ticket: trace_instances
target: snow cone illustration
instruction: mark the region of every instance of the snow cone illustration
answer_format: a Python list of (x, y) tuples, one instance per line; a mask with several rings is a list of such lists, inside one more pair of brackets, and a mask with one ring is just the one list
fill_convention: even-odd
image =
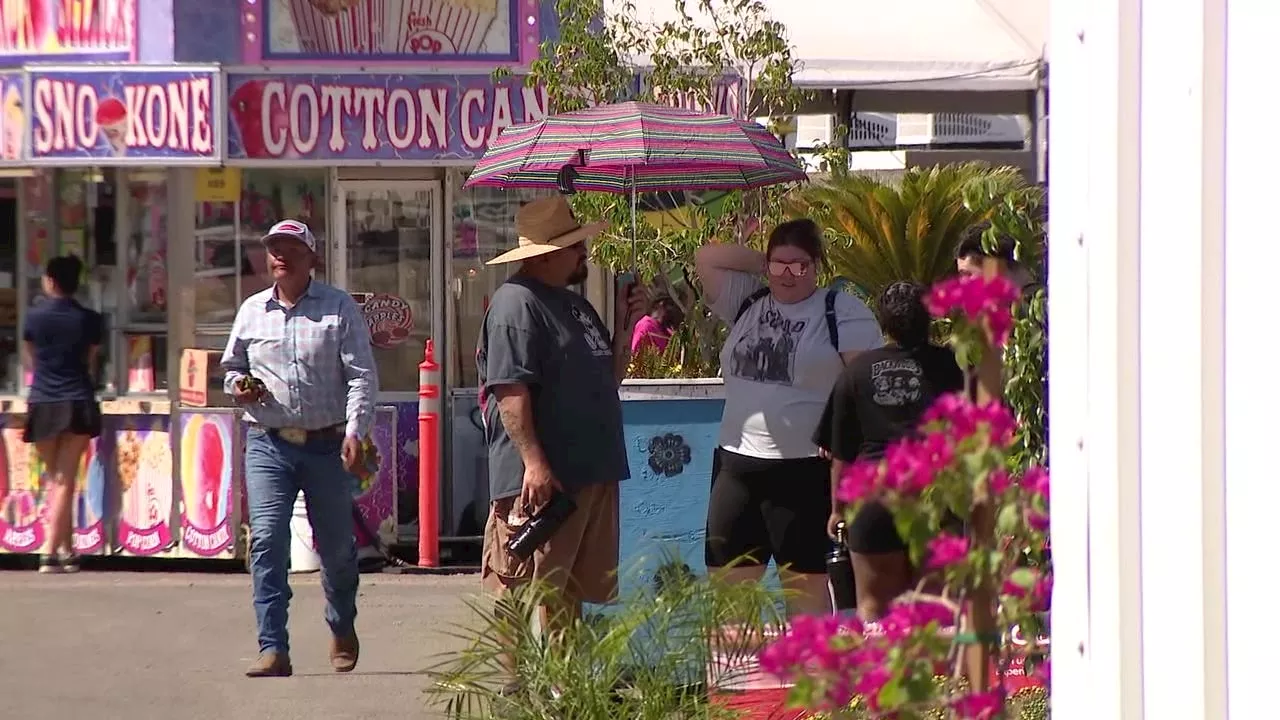
[(272, 138), (288, 132), (290, 121), (287, 107), (282, 103), (274, 103), (263, 108), (263, 92), (267, 82), (263, 80), (248, 80), (234, 90), (228, 99), (229, 111), (236, 129), (240, 145), (247, 158), (296, 158), (301, 157), (294, 143), (288, 143), (283, 153), (273, 153), (267, 145), (268, 132)]
[(482, 48), (490, 27), (498, 13), (499, 0), (387, 0), (387, 15), (393, 19), (395, 30), (385, 37), (383, 51), (396, 54), (475, 54)]
[(128, 122), (128, 112), (124, 102), (117, 98), (109, 97), (99, 101), (95, 114), (95, 121), (104, 137), (108, 142), (116, 156), (122, 156), (126, 153), (127, 147), (126, 135)]
[(324, 54), (372, 54), (378, 51), (385, 28), (387, 2), (383, 0), (287, 0), (289, 13), (295, 29), (301, 51), (305, 53)]
[(222, 425), (201, 415), (194, 415), (183, 429), (181, 452), (183, 504), (187, 522), (198, 530), (211, 531), (217, 528), (226, 517), (226, 492), (231, 468), (228, 462), (229, 440)]

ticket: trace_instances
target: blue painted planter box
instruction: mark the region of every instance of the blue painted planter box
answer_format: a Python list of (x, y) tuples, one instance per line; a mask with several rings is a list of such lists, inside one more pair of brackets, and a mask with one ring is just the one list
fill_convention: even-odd
[(621, 519), (620, 596), (626, 598), (653, 581), (655, 571), (666, 562), (682, 563), (698, 576), (705, 573), (704, 553), (705, 525), (711, 481), (712, 457), (717, 443), (724, 402), (722, 382), (718, 378), (674, 381), (654, 380), (627, 381), (622, 387), (624, 430), (632, 479), (621, 484)]

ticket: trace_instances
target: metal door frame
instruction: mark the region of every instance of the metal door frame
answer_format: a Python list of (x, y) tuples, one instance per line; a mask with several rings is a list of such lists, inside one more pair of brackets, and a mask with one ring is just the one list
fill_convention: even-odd
[[(444, 350), (445, 293), (446, 271), (444, 232), (445, 216), (443, 184), (440, 180), (380, 179), (340, 180), (331, 176), (333, 191), (331, 201), (333, 224), (330, 228), (329, 239), (328, 278), (335, 287), (350, 291), (347, 260), (348, 240), (347, 236), (348, 224), (346, 201), (349, 194), (360, 190), (401, 191), (411, 195), (425, 190), (430, 196), (431, 209), (430, 218), (430, 267), (431, 338), (436, 340), (438, 358)], [(384, 391), (379, 394), (379, 401), (417, 400), (417, 393), (412, 391)]]

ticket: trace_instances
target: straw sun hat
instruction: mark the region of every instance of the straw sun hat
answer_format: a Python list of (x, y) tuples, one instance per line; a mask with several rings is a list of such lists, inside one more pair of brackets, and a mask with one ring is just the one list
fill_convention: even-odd
[(503, 264), (527, 259), (573, 246), (597, 235), (603, 231), (608, 223), (600, 222), (583, 225), (576, 220), (568, 203), (563, 196), (558, 195), (533, 201), (519, 208), (515, 217), (515, 224), (518, 237), (518, 246), (485, 263), (491, 265)]

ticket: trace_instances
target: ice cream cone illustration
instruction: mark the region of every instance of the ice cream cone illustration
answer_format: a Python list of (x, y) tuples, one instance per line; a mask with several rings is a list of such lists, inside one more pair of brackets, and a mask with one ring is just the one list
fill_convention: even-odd
[(125, 155), (127, 148), (127, 139), (128, 111), (123, 101), (112, 96), (99, 101), (95, 115), (95, 119), (100, 131), (109, 144), (114, 154), (119, 157)]

